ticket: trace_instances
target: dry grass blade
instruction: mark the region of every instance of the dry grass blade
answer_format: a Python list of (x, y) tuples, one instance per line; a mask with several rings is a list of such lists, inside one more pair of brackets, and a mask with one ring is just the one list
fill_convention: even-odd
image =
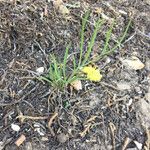
[(23, 123), (25, 119), (27, 119), (30, 120), (28, 119), (33, 120), (43, 120), (49, 118), (46, 116), (34, 116), (36, 117), (32, 116), (20, 115), (15, 118), (17, 119), (21, 119), (19, 120)]
[(58, 115), (58, 113), (56, 111), (51, 117), (48, 122), (48, 127), (52, 135), (55, 136), (55, 134), (52, 129), (51, 127), (54, 120)]
[(96, 116), (91, 116), (84, 124), (84, 130), (78, 134), (83, 138), (87, 133), (88, 131), (89, 133), (89, 131), (92, 126), (93, 121), (98, 117)]
[(116, 129), (115, 125), (111, 122), (110, 121), (109, 125), (111, 133), (112, 139), (113, 150), (115, 150), (115, 133)]
[(87, 131), (88, 133), (92, 124), (90, 122), (89, 124), (85, 126), (84, 130), (80, 133), (78, 134), (83, 138), (87, 133)]

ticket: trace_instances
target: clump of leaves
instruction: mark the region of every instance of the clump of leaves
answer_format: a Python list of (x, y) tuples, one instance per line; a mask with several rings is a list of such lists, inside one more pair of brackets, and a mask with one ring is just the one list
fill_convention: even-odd
[[(61, 61), (54, 55), (50, 55), (50, 64), (49, 71), (47, 75), (48, 76), (41, 76), (40, 79), (46, 81), (51, 85), (59, 89), (63, 89), (76, 80), (81, 80), (88, 79), (92, 81), (98, 81), (100, 80), (102, 76), (97, 72), (99, 71), (95, 69), (96, 74), (92, 74), (90, 73), (92, 68), (83, 68), (86, 67), (91, 63), (93, 63), (93, 59), (90, 57), (97, 35), (105, 21), (104, 19), (100, 19), (96, 22), (94, 31), (93, 32), (92, 36), (88, 44), (86, 52), (82, 51), (84, 50), (84, 46), (85, 30), (87, 21), (89, 16), (89, 12), (87, 12), (82, 20), (82, 24), (80, 42), (79, 60), (77, 62), (76, 55), (72, 53), (72, 61), (70, 58), (69, 51), (71, 44), (69, 44), (66, 48), (64, 56), (63, 61)], [(130, 25), (131, 21), (130, 20), (122, 36), (117, 41), (115, 45), (112, 49), (109, 49), (109, 43), (111, 39), (112, 31), (114, 26), (114, 22), (108, 30), (105, 35), (105, 43), (99, 55), (94, 60), (94, 62), (98, 61), (105, 56), (110, 54), (116, 50), (116, 48), (120, 46), (126, 35)], [(86, 73), (87, 77), (83, 76), (82, 72)], [(70, 64), (74, 64), (72, 65), (70, 67)], [(99, 75), (99, 77), (96, 76)]]

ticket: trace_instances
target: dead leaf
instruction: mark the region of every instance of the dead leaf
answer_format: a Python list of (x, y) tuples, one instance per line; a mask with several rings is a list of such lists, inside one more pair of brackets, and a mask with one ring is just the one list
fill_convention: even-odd
[(54, 0), (53, 3), (54, 7), (57, 9), (59, 9), (59, 6), (62, 5), (63, 5), (63, 1), (61, 0)]
[(104, 10), (100, 7), (97, 7), (94, 9), (94, 13), (101, 14), (103, 11)]
[(130, 57), (132, 58), (122, 59), (123, 58), (120, 59), (123, 65), (129, 69), (138, 70), (142, 69), (142, 67), (143, 69), (145, 65), (140, 61), (140, 59), (135, 56)]
[(19, 147), (26, 139), (25, 135), (22, 134), (16, 141), (15, 144)]
[(70, 12), (66, 6), (62, 5), (60, 5), (59, 10), (60, 13), (64, 15), (71, 13)]
[(74, 89), (78, 91), (81, 90), (82, 90), (82, 84), (80, 80), (76, 80), (72, 82), (71, 85)]
[(54, 1), (53, 2), (54, 7), (60, 12), (58, 13), (60, 13), (64, 15), (66, 15), (70, 13), (70, 12), (66, 6), (64, 4), (62, 0), (56, 0)]

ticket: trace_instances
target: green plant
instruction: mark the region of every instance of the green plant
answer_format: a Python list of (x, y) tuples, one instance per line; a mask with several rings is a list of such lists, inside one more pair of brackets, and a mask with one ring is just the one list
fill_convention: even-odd
[[(100, 19), (96, 22), (94, 31), (93, 32), (92, 36), (88, 44), (86, 52), (84, 53), (83, 49), (84, 45), (84, 39), (86, 24), (89, 16), (89, 12), (87, 12), (82, 20), (82, 25), (80, 38), (80, 44), (79, 59), (77, 62), (76, 58), (77, 58), (75, 54), (72, 55), (72, 60), (70, 59), (69, 54), (69, 49), (71, 45), (70, 43), (66, 48), (63, 60), (63, 63), (60, 62), (55, 56), (56, 55), (50, 55), (50, 65), (48, 75), (44, 77), (45, 76), (42, 76), (38, 79), (43, 80), (48, 82), (53, 86), (57, 88), (62, 89), (63, 89), (69, 84), (78, 79), (78, 80), (82, 80), (85, 79), (80, 73), (82, 68), (89, 64), (93, 62), (93, 60), (90, 56), (93, 47), (95, 42), (96, 37), (100, 29), (105, 22), (105, 20), (104, 19)], [(120, 46), (126, 35), (130, 25), (130, 21), (127, 26), (125, 31), (121, 37), (117, 42), (115, 46), (111, 49), (109, 49), (109, 42), (111, 39), (112, 32), (114, 25), (114, 21), (112, 24), (110, 28), (106, 33), (105, 40), (106, 38), (105, 43), (103, 48), (101, 51), (99, 57), (98, 55), (94, 61), (94, 62), (99, 60), (105, 56), (110, 54), (110, 53), (114, 52), (116, 48)], [(71, 62), (74, 65), (70, 65), (70, 60)]]

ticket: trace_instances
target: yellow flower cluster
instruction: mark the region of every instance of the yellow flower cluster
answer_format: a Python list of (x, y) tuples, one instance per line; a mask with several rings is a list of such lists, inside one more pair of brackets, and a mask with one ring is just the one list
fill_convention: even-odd
[(87, 79), (91, 80), (89, 81), (93, 81), (97, 82), (101, 80), (102, 76), (100, 73), (99, 69), (94, 68), (96, 67), (89, 66), (87, 66), (83, 68), (82, 71), (84, 73), (87, 75)]

